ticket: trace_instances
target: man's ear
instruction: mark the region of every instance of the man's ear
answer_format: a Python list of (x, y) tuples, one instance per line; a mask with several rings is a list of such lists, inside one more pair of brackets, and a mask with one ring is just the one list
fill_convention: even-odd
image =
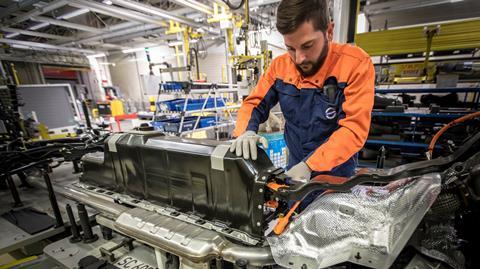
[(330, 22), (327, 27), (327, 31), (326, 32), (328, 41), (333, 41), (333, 34), (334, 26), (334, 22)]

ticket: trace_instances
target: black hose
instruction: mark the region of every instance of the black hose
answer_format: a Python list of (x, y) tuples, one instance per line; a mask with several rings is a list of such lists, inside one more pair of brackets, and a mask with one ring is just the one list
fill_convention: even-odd
[(64, 144), (73, 143), (79, 143), (83, 142), (88, 138), (84, 137), (70, 137), (68, 138), (62, 138), (38, 141), (28, 142), (25, 144), (28, 146), (37, 147), (41, 145), (53, 144), (58, 143), (66, 143)]
[(222, 0), (230, 9), (235, 10), (240, 9), (243, 5), (245, 1), (246, 0), (241, 0), (240, 4), (237, 6), (233, 6), (230, 2), (230, 0)]
[(21, 151), (14, 151), (4, 152), (0, 152), (0, 154), (20, 154), (26, 156), (26, 155), (30, 155), (38, 153), (42, 153), (44, 151), (49, 151), (47, 152), (63, 149), (61, 148), (69, 147), (66, 145), (46, 145), (48, 146), (43, 146), (29, 149)]
[(0, 158), (2, 161), (0, 164), (0, 175), (7, 174), (20, 169), (20, 172), (27, 167), (35, 166), (47, 159), (55, 158), (59, 158), (58, 162), (79, 160), (84, 154), (91, 152), (104, 150), (103, 144), (105, 140), (109, 135), (105, 135), (90, 137), (84, 137), (66, 138), (44, 141), (27, 142), (21, 147), (15, 144), (19, 141), (12, 141), (11, 143), (0, 148)]
[(197, 80), (200, 80), (199, 64), (198, 59), (198, 51), (194, 48), (190, 49), (195, 53), (195, 60), (196, 72)]
[[(11, 169), (19, 166), (19, 164), (26, 163), (36, 162), (43, 159), (48, 159), (57, 157), (59, 158), (63, 156), (65, 160), (65, 154), (74, 156), (79, 156), (83, 155), (82, 153), (87, 153), (93, 151), (102, 150), (101, 145), (93, 144), (72, 143), (68, 144), (58, 144), (43, 146), (26, 150), (20, 151), (0, 152), (0, 157), (5, 160), (0, 166), (0, 174)], [(65, 148), (66, 152), (61, 153)], [(76, 152), (80, 152), (80, 155), (78, 153)]]
[(0, 175), (0, 177), (3, 177), (9, 174), (16, 174), (36, 166), (42, 165), (42, 166), (51, 162), (53, 161), (49, 159), (45, 159), (40, 161), (32, 163), (29, 164), (15, 169), (8, 171), (8, 173), (4, 173)]
[(82, 103), (82, 108), (84, 115), (86, 123), (86, 126), (88, 130), (92, 129), (92, 127), (90, 119), (88, 105), (86, 100), (83, 100)]

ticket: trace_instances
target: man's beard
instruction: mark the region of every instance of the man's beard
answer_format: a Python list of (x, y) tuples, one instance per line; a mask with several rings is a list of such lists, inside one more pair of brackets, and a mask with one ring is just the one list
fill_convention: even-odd
[[(315, 62), (311, 61), (305, 61), (300, 64), (296, 64), (296, 67), (299, 71), (303, 77), (308, 77), (314, 75), (323, 65), (325, 61), (326, 57), (328, 53), (328, 41), (325, 37), (324, 41), (325, 40), (322, 52), (321, 54)], [(305, 71), (300, 67), (303, 65), (309, 65), (313, 66), (307, 71)]]

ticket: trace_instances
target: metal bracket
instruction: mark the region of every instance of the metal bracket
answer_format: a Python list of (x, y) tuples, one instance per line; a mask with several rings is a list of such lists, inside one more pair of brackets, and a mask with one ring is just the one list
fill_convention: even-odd
[(410, 177), (417, 177), (424, 174), (444, 171), (450, 167), (455, 163), (463, 160), (467, 154), (471, 154), (473, 152), (477, 152), (480, 147), (480, 132), (470, 139), (461, 147), (451, 155), (434, 159), (430, 161), (424, 161), (402, 165), (388, 170), (375, 170), (357, 174), (350, 178), (345, 182), (341, 184), (335, 184), (313, 181), (308, 183), (295, 185), (278, 189), (274, 196), (287, 200), (300, 201), (310, 193), (319, 190), (331, 190), (339, 192), (349, 192), (354, 186), (366, 183), (380, 183), (385, 184), (400, 179)]
[(118, 249), (125, 246), (129, 251), (132, 251), (134, 248), (133, 243), (134, 239), (130, 238), (126, 239), (123, 239), (121, 243), (109, 249), (106, 249), (102, 247), (99, 248), (101, 256), (104, 257), (105, 257), (109, 260), (108, 261), (113, 263), (115, 260), (115, 256), (113, 252)]

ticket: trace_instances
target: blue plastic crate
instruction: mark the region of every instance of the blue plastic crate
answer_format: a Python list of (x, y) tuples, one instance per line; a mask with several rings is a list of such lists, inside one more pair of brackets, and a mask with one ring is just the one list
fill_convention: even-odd
[[(194, 110), (198, 110), (202, 109), (206, 99), (202, 98), (198, 99), (189, 99), (186, 107), (186, 111)], [(213, 98), (209, 98), (205, 106), (205, 108), (214, 108), (215, 106), (215, 99)], [(183, 111), (185, 103), (186, 102), (179, 102), (174, 106), (176, 106), (175, 110), (178, 111)], [(225, 106), (225, 102), (224, 102), (223, 98), (216, 98), (216, 103), (217, 101), (216, 107), (221, 107)]]
[[(160, 111), (183, 111), (185, 104), (185, 98), (179, 98), (175, 99), (164, 101), (157, 102), (157, 109)], [(202, 109), (206, 99), (202, 98), (198, 99), (189, 99), (186, 107), (186, 111), (194, 110), (198, 110)], [(215, 98), (209, 98), (205, 107), (206, 108), (215, 108)], [(225, 102), (224, 102), (223, 98), (217, 98), (216, 103), (217, 102), (216, 106), (221, 107), (225, 106)]]
[(160, 131), (164, 131), (164, 122), (162, 121), (155, 121), (151, 122), (152, 127), (156, 130)]
[(159, 120), (151, 122), (151, 124), (154, 128), (156, 130), (164, 132), (165, 130), (164, 128), (165, 124), (173, 120), (171, 119), (161, 119), (163, 120)]
[(164, 124), (164, 131), (167, 132), (176, 132), (174, 133), (186, 131), (193, 130), (197, 117), (185, 117), (184, 120), (181, 131), (179, 131), (181, 119), (180, 118), (172, 119), (171, 119)]
[(198, 128), (203, 128), (215, 125), (215, 117), (207, 116), (209, 117), (201, 117)]
[[(185, 98), (178, 98), (176, 99), (175, 99), (164, 101), (157, 102), (157, 109), (160, 111), (177, 111), (177, 106), (178, 104), (182, 104), (182, 106), (185, 102)], [(183, 110), (183, 105), (182, 108)]]
[(165, 82), (161, 84), (161, 85), (165, 91), (180, 91), (185, 89), (188, 87), (188, 83), (184, 82), (178, 82), (172, 81), (170, 82)]
[(210, 108), (214, 108), (215, 106), (215, 99), (216, 99), (216, 103), (217, 107), (222, 107), (226, 105), (224, 99), (220, 97), (216, 97), (218, 98), (210, 98), (209, 99), (207, 103), (207, 107)]
[[(164, 119), (151, 122), (151, 125), (155, 128), (153, 129), (161, 131), (166, 132), (178, 132), (180, 125), (181, 118), (171, 118), (169, 119)], [(191, 117), (186, 117), (184, 118), (184, 122), (182, 128), (183, 131), (185, 131), (193, 129), (195, 122), (198, 118), (193, 116)]]
[[(194, 110), (198, 110), (202, 109), (203, 103), (197, 102), (190, 102), (190, 100), (185, 108), (186, 111)], [(183, 111), (184, 107), (184, 103), (181, 103), (176, 105), (176, 110), (179, 111)]]
[(279, 167), (285, 168), (288, 163), (288, 150), (285, 141), (283, 133), (261, 133), (260, 135), (266, 138), (268, 142), (268, 147), (265, 151), (274, 165), (274, 166)]

